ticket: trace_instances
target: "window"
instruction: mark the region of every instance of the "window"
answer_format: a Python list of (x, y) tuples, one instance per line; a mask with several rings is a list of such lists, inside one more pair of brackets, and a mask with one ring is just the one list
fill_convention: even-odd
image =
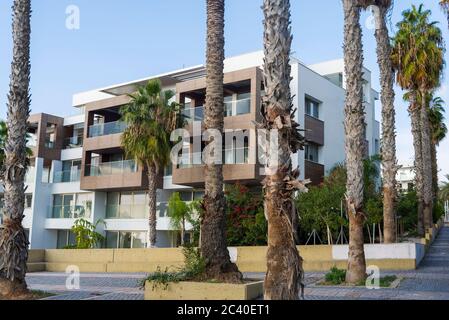
[(76, 238), (74, 234), (71, 231), (67, 230), (58, 230), (57, 233), (57, 249), (63, 249), (69, 246), (74, 246), (76, 243)]
[(107, 201), (106, 218), (111, 219), (145, 219), (147, 212), (148, 198), (145, 192), (111, 192), (107, 194)]
[(146, 248), (147, 238), (147, 232), (132, 232), (124, 231), (126, 232), (120, 231), (107, 231), (106, 234), (106, 248), (112, 248), (110, 249), (121, 248), (127, 249), (134, 248)]
[(308, 145), (306, 145), (305, 150), (305, 158), (306, 160), (318, 163), (319, 161), (319, 147), (316, 145), (311, 143)]
[(164, 172), (164, 176), (172, 176), (173, 171), (173, 167), (171, 164), (169, 165), (166, 167), (165, 166)]
[(51, 212), (51, 218), (58, 219), (74, 219), (82, 217), (90, 217), (92, 206), (92, 193), (81, 193), (79, 194), (58, 194), (53, 196), (53, 204)]
[(316, 101), (306, 97), (305, 102), (305, 113), (308, 115), (318, 119), (320, 115), (319, 113), (319, 109), (320, 103)]
[(25, 197), (25, 209), (29, 209), (32, 208), (32, 194), (26, 194)]

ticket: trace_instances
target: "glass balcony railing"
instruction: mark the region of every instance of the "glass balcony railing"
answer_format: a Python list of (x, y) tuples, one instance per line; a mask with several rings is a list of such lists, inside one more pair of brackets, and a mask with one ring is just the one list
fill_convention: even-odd
[(57, 205), (55, 206), (50, 206), (49, 211), (48, 218), (57, 219), (72, 219), (85, 218), (89, 218), (91, 214), (91, 210), (90, 207), (81, 205), (74, 205), (76, 206), (68, 205)]
[[(227, 149), (223, 150), (222, 164), (232, 165), (233, 164), (249, 164), (249, 148), (235, 148), (233, 149)], [(178, 169), (185, 169), (204, 166), (204, 162), (202, 158), (202, 153), (190, 153), (190, 159), (182, 159), (184, 162), (178, 165)]]
[[(106, 205), (106, 219), (148, 219), (149, 210), (148, 205)], [(168, 217), (168, 202), (158, 202), (156, 210), (156, 216), (161, 218)]]
[(63, 149), (68, 149), (79, 148), (83, 146), (83, 137), (77, 136), (76, 137), (72, 137), (68, 138), (67, 137), (64, 141)]
[[(250, 113), (251, 105), (251, 98), (245, 98), (245, 99), (226, 101), (224, 103), (224, 111), (225, 117), (237, 116)], [(183, 109), (182, 114), (187, 122), (200, 121), (204, 121), (204, 107), (199, 105), (199, 107)]]
[(137, 172), (137, 164), (135, 160), (124, 160), (126, 161), (108, 162), (102, 163), (98, 165), (86, 165), (86, 173), (90, 176), (106, 176), (123, 174), (128, 173), (133, 173)]
[(184, 118), (187, 122), (199, 121), (203, 121), (204, 119), (204, 109), (201, 105), (200, 107), (190, 108), (182, 110), (182, 114)]
[(225, 117), (228, 117), (241, 115), (250, 113), (251, 102), (251, 98), (247, 98), (243, 99), (230, 101), (226, 101), (225, 104)]
[(76, 170), (63, 171), (55, 172), (53, 182), (56, 183), (65, 183), (76, 182), (80, 181), (81, 172), (82, 171), (78, 169)]
[(115, 122), (111, 122), (102, 124), (98, 124), (90, 126), (89, 129), (89, 136), (90, 138), (109, 135), (122, 133), (126, 130), (127, 126), (126, 122), (121, 121), (117, 121)]

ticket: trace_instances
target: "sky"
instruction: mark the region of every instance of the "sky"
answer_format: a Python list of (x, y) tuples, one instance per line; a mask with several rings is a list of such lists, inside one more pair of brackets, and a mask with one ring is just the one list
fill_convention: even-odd
[[(73, 114), (72, 94), (145, 77), (204, 63), (206, 22), (205, 0), (32, 0), (33, 13), (32, 20), (31, 77), (32, 113), (43, 112), (62, 116)], [(341, 0), (292, 0), (292, 30), (294, 37), (292, 48), (293, 54), (305, 64), (311, 64), (343, 57), (343, 13)], [(226, 0), (226, 56), (233, 56), (262, 49), (263, 15), (261, 8), (262, 0)], [(12, 0), (0, 0), (0, 118), (5, 118), (12, 48), (11, 33), (11, 10)], [(403, 92), (397, 87), (396, 92), (398, 160), (400, 164), (408, 164), (413, 162), (413, 148), (407, 106), (402, 99)], [(372, 71), (373, 85), (376, 90), (380, 90), (374, 33), (371, 12), (364, 12), (361, 20), (364, 37), (365, 66)], [(439, 21), (445, 39), (449, 39), (446, 17), (438, 7), (438, 0), (396, 0), (391, 19), (391, 32), (395, 32), (402, 11), (420, 3), (432, 10), (432, 20)], [(449, 138), (439, 147), (440, 178), (449, 173)], [(72, 5), (78, 6), (80, 14), (80, 28), (73, 30), (66, 28), (66, 8)], [(449, 88), (446, 75), (438, 94), (449, 103)], [(380, 106), (377, 106), (377, 119), (380, 120)], [(449, 49), (445, 58), (449, 63)]]

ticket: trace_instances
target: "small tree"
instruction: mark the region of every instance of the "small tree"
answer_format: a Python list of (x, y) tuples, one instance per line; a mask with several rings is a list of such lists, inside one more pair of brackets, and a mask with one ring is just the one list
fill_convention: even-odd
[(194, 220), (195, 210), (195, 205), (191, 203), (187, 203), (181, 200), (180, 193), (176, 192), (172, 194), (169, 200), (168, 207), (168, 213), (171, 220), (170, 223), (173, 228), (180, 231), (181, 237), (181, 246), (185, 246), (186, 239), (185, 234), (186, 236), (186, 222), (190, 223)]
[(78, 249), (91, 249), (95, 248), (105, 240), (105, 239), (101, 234), (96, 231), (99, 224), (101, 223), (105, 225), (107, 224), (104, 221), (100, 219), (94, 224), (82, 218), (76, 220), (72, 228), (71, 227), (71, 232), (75, 234), (76, 240), (76, 245), (67, 247), (67, 248)]

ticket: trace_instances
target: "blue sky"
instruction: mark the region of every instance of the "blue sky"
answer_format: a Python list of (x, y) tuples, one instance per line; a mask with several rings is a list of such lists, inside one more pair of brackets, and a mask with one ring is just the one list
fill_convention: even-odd
[[(205, 47), (205, 0), (48, 0), (33, 0), (32, 35), (32, 76), (31, 80), (32, 102), (32, 112), (42, 112), (64, 115), (71, 114), (71, 98), (74, 93), (131, 80), (203, 63)], [(342, 57), (343, 23), (341, 0), (292, 0), (292, 28), (294, 36), (293, 49), (295, 56), (305, 63), (309, 64)], [(262, 21), (261, 0), (226, 0), (226, 55), (231, 56), (262, 49)], [(1, 0), (0, 8), (0, 118), (5, 118), (11, 56), (11, 0)], [(396, 106), (398, 113), (398, 156), (401, 163), (409, 162), (414, 155), (410, 130), (410, 122), (402, 98), (402, 94), (399, 90)], [(379, 88), (373, 30), (369, 26), (370, 13), (364, 13), (362, 19), (364, 35), (365, 65), (373, 72), (374, 88)], [(433, 12), (433, 20), (440, 21), (445, 39), (449, 39), (445, 17), (438, 7), (437, 0), (414, 1), (410, 0), (397, 0), (391, 20), (393, 27), (400, 19), (402, 11), (414, 4), (425, 3)], [(80, 30), (69, 30), (65, 27), (66, 9), (70, 4), (80, 7)], [(439, 154), (442, 173), (449, 173), (449, 139), (440, 146)], [(449, 103), (449, 92), (446, 79), (439, 94)], [(449, 53), (445, 59), (449, 61)]]

